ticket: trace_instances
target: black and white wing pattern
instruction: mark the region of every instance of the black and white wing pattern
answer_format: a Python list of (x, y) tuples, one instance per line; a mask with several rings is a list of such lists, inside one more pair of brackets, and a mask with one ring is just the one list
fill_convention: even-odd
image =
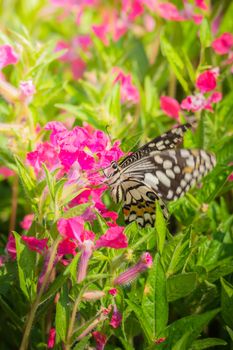
[(186, 124), (173, 129), (148, 143), (119, 163), (113, 162), (109, 168), (104, 172), (107, 178), (107, 182), (111, 190), (111, 194), (114, 201), (118, 203), (123, 201), (123, 211), (126, 223), (135, 221), (142, 227), (148, 225), (154, 225), (156, 201), (159, 201), (165, 217), (167, 217), (167, 211), (164, 202), (178, 199), (206, 175), (215, 166), (216, 162), (214, 155), (203, 150), (174, 149), (182, 140), (184, 132), (192, 126), (191, 124)]
[(143, 157), (147, 156), (153, 151), (162, 151), (175, 148), (182, 142), (184, 134), (187, 130), (191, 128), (194, 124), (186, 123), (186, 124), (178, 126), (172, 129), (158, 137), (155, 138), (141, 147), (135, 152), (128, 156), (119, 163), (122, 168), (123, 168), (136, 161), (142, 158)]

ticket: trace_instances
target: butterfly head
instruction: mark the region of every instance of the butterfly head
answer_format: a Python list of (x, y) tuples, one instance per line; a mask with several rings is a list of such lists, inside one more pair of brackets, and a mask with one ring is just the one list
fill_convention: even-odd
[(120, 168), (117, 162), (116, 161), (112, 161), (110, 166), (106, 168), (103, 170), (104, 174), (107, 178), (111, 178), (112, 177), (118, 173), (119, 173), (120, 169)]

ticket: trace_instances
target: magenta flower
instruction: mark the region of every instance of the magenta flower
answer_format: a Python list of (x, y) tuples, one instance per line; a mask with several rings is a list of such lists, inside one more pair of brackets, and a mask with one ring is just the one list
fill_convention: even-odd
[(205, 0), (195, 0), (195, 2), (196, 6), (205, 11), (208, 10), (208, 7), (206, 3), (205, 4)]
[(165, 337), (160, 337), (162, 338), (159, 338), (154, 341), (156, 343), (154, 344), (159, 344), (164, 342), (166, 339)]
[(179, 21), (183, 21), (185, 19), (179, 12), (177, 8), (173, 3), (167, 2), (161, 2), (156, 5), (157, 13), (158, 11), (159, 16), (167, 20)]
[(0, 168), (0, 175), (5, 179), (7, 178), (15, 175), (15, 172), (12, 170), (4, 166), (3, 166), (1, 167)]
[(133, 104), (137, 104), (139, 101), (140, 97), (138, 89), (133, 85), (131, 76), (129, 73), (128, 75), (124, 74), (124, 72), (117, 68), (114, 68), (114, 72), (116, 72), (118, 73), (116, 79), (115, 77), (114, 83), (120, 83), (121, 99), (123, 103), (128, 102)]
[(114, 306), (113, 313), (111, 319), (109, 323), (112, 327), (116, 329), (117, 328), (121, 325), (122, 319), (122, 315), (118, 310), (115, 304)]
[(82, 242), (81, 236), (83, 235), (84, 229), (84, 222), (82, 218), (78, 217), (73, 217), (75, 218), (65, 219), (60, 219), (57, 224), (57, 227), (60, 234), (65, 238), (76, 240), (81, 244)]
[(6, 246), (6, 250), (7, 252), (10, 256), (12, 260), (15, 260), (17, 255), (16, 252), (16, 245), (15, 238), (11, 232), (8, 237), (8, 240)]
[(108, 292), (109, 294), (115, 297), (118, 293), (117, 289), (115, 288), (111, 288)]
[(97, 25), (93, 25), (92, 27), (93, 31), (98, 38), (102, 41), (104, 45), (108, 46), (109, 44), (108, 36), (108, 32), (109, 28), (108, 23), (102, 23), (104, 24)]
[(49, 349), (52, 349), (54, 347), (55, 343), (56, 334), (56, 330), (55, 328), (51, 328), (49, 332), (48, 340), (47, 345)]
[(213, 49), (217, 54), (222, 55), (229, 53), (233, 45), (233, 36), (231, 33), (225, 32), (227, 33), (224, 33), (219, 37), (214, 40), (211, 45)]
[(34, 214), (29, 214), (25, 216), (24, 216), (23, 220), (20, 223), (21, 228), (25, 230), (29, 230), (31, 226), (34, 219)]
[(124, 231), (124, 227), (116, 226), (112, 226), (114, 227), (110, 227), (105, 234), (100, 237), (96, 242), (96, 248), (106, 247), (118, 249), (125, 248), (128, 246), (127, 239), (127, 238), (123, 232)]
[(31, 79), (27, 81), (21, 81), (20, 84), (20, 98), (21, 100), (26, 102), (27, 104), (31, 102), (32, 100), (32, 98), (36, 91), (35, 87)]
[(15, 64), (18, 62), (18, 55), (17, 55), (12, 47), (13, 46), (7, 45), (4, 45), (0, 46), (0, 69), (1, 69), (8, 65)]
[(102, 333), (98, 331), (93, 331), (95, 332), (92, 332), (93, 337), (95, 338), (96, 344), (96, 350), (103, 350), (107, 341), (107, 336)]
[(199, 75), (196, 82), (196, 87), (203, 93), (205, 93), (215, 89), (217, 84), (216, 79), (216, 73), (211, 70), (207, 70)]
[(147, 252), (143, 253), (138, 263), (135, 265), (131, 267), (121, 274), (114, 280), (114, 284), (117, 285), (124, 285), (130, 283), (137, 278), (140, 274), (141, 273), (152, 266), (153, 262), (151, 255)]
[(76, 253), (77, 244), (73, 241), (67, 238), (59, 242), (58, 248), (57, 251), (58, 256), (61, 257), (65, 255), (69, 255), (69, 254), (74, 256)]
[(47, 238), (42, 239), (38, 239), (32, 236), (28, 236), (22, 235), (22, 239), (28, 247), (29, 249), (37, 252), (41, 254), (42, 254), (45, 249), (49, 249), (48, 248), (47, 244), (48, 240)]
[(160, 97), (160, 104), (161, 108), (165, 114), (179, 121), (179, 116), (180, 106), (176, 99), (167, 96), (164, 96)]

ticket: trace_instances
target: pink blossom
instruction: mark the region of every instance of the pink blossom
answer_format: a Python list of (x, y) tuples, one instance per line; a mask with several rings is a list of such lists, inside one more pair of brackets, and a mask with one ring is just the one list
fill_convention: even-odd
[(159, 338), (155, 340), (155, 344), (159, 344), (164, 342), (166, 339), (165, 337), (160, 337), (162, 338)]
[(29, 249), (37, 252), (41, 254), (45, 249), (49, 249), (48, 248), (47, 244), (48, 240), (47, 238), (42, 239), (38, 239), (32, 236), (28, 236), (22, 235), (22, 239), (28, 247)]
[(102, 23), (104, 24), (97, 25), (93, 25), (92, 27), (93, 31), (98, 38), (103, 42), (103, 44), (107, 46), (109, 43), (108, 36), (107, 38), (108, 32), (108, 28), (109, 30), (108, 23)]
[(208, 10), (208, 7), (206, 3), (205, 4), (205, 0), (195, 0), (195, 2), (196, 6), (205, 11), (206, 10)]
[(15, 64), (18, 62), (18, 56), (15, 52), (12, 46), (8, 45), (3, 45), (1, 46), (0, 47), (0, 69), (1, 69), (8, 65)]
[(55, 48), (55, 52), (57, 52), (61, 51), (66, 50), (64, 54), (61, 54), (63, 55), (59, 57), (59, 60), (65, 62), (69, 61), (71, 58), (70, 48), (70, 44), (67, 42), (63, 40), (59, 40), (61, 41), (58, 41)]
[(196, 87), (203, 93), (205, 93), (215, 89), (217, 84), (216, 79), (216, 73), (211, 70), (207, 70), (199, 75), (196, 82)]
[(140, 274), (141, 273), (152, 266), (153, 262), (151, 255), (147, 252), (143, 253), (138, 263), (135, 265), (131, 267), (122, 273), (114, 280), (114, 284), (117, 285), (124, 285), (130, 283), (137, 278)]
[(0, 175), (3, 176), (4, 180), (5, 179), (7, 178), (15, 175), (15, 172), (12, 170), (4, 166), (3, 166), (1, 167), (0, 168)]
[(177, 8), (173, 3), (167, 2), (161, 2), (156, 5), (157, 13), (158, 11), (159, 16), (167, 20), (179, 21), (183, 21), (184, 19), (184, 18), (179, 12)]
[(223, 55), (229, 53), (233, 45), (233, 36), (231, 33), (225, 32), (227, 33), (224, 33), (219, 37), (215, 39), (212, 43), (212, 47), (215, 52), (220, 55)]
[(7, 252), (10, 256), (12, 260), (15, 260), (17, 255), (16, 252), (16, 245), (15, 238), (11, 232), (8, 237), (8, 240), (6, 246), (6, 250)]
[(82, 236), (83, 238), (84, 232), (84, 222), (82, 218), (78, 217), (73, 217), (75, 218), (65, 219), (60, 219), (57, 224), (57, 227), (59, 232), (63, 237), (76, 240), (81, 244), (83, 241)]
[(218, 103), (222, 98), (222, 94), (219, 92), (214, 91), (207, 99), (203, 94), (200, 93), (195, 95), (193, 95), (187, 96), (181, 103), (181, 107), (182, 109), (190, 111), (195, 112), (203, 110), (208, 110), (213, 111), (212, 104), (214, 103)]
[(160, 102), (161, 108), (164, 112), (164, 113), (173, 118), (177, 120), (179, 120), (179, 116), (180, 106), (176, 99), (167, 96), (163, 96), (160, 98)]
[(142, 1), (138, 0), (129, 0), (121, 2), (123, 6), (122, 10), (128, 12), (129, 10), (128, 18), (130, 21), (134, 21), (135, 19), (143, 14), (144, 10), (142, 3)]
[(74, 256), (76, 253), (77, 244), (73, 241), (67, 238), (65, 239), (64, 239), (59, 243), (57, 252), (58, 256), (62, 256), (70, 254)]
[(124, 72), (117, 68), (115, 68), (114, 71), (119, 73), (118, 74), (116, 78), (115, 77), (114, 83), (120, 82), (121, 99), (123, 103), (128, 102), (133, 104), (137, 104), (139, 101), (140, 97), (139, 92), (135, 85), (133, 85), (131, 76), (129, 73), (128, 75), (124, 74)]
[(71, 68), (73, 79), (77, 80), (81, 78), (83, 75), (86, 68), (86, 64), (81, 58), (77, 58), (74, 60), (72, 60), (71, 64)]
[(59, 168), (59, 161), (58, 157), (57, 152), (54, 146), (47, 142), (43, 142), (45, 143), (38, 144), (38, 145), (35, 151), (29, 152), (27, 155), (27, 160), (29, 164), (33, 167), (36, 174), (36, 175), (40, 175), (42, 168), (42, 163), (45, 163), (49, 170), (55, 170), (58, 166)]
[(31, 226), (34, 219), (34, 214), (29, 214), (25, 216), (24, 216), (23, 220), (20, 223), (21, 228), (23, 228), (25, 230), (29, 230)]
[(100, 237), (96, 242), (96, 248), (106, 247), (118, 249), (125, 248), (128, 246), (127, 239), (127, 238), (123, 232), (124, 231), (124, 227), (116, 226), (112, 226), (114, 227), (110, 227), (105, 234)]
[(55, 328), (51, 328), (49, 332), (48, 341), (47, 345), (49, 349), (52, 349), (54, 347), (55, 343), (56, 334), (56, 330)]
[(93, 331), (95, 332), (92, 332), (93, 337), (95, 338), (96, 344), (96, 350), (103, 350), (107, 341), (107, 336), (102, 333), (98, 331)]
[(113, 288), (109, 289), (108, 293), (113, 296), (115, 297), (118, 293), (117, 289), (116, 288)]
[(233, 181), (233, 173), (229, 175), (228, 180), (229, 181)]
[(35, 94), (36, 90), (34, 85), (31, 79), (27, 81), (21, 81), (20, 84), (20, 98), (21, 100), (27, 102), (25, 103), (30, 103), (34, 94)]
[(122, 319), (122, 315), (118, 310), (115, 304), (114, 307), (113, 313), (111, 319), (109, 323), (112, 327), (116, 329), (117, 328), (121, 325)]
[(88, 264), (93, 252), (94, 248), (94, 243), (90, 238), (89, 240), (85, 240), (81, 246), (81, 253), (80, 260), (78, 266), (77, 282), (80, 283), (85, 279), (87, 272)]

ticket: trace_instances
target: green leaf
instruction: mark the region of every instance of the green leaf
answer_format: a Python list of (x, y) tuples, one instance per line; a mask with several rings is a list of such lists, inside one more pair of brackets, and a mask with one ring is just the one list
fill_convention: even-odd
[(74, 345), (72, 346), (72, 350), (83, 350), (87, 347), (86, 346), (88, 343), (91, 337), (91, 335), (89, 335), (85, 337), (77, 343), (75, 347), (73, 347)]
[(187, 83), (185, 79), (184, 78), (184, 72), (185, 68), (183, 60), (175, 49), (169, 42), (163, 34), (160, 38), (162, 54), (166, 57), (173, 71), (181, 85), (186, 93), (189, 93), (189, 88)]
[(232, 318), (233, 312), (233, 286), (228, 282), (222, 278), (221, 277), (221, 282), (222, 288), (221, 297), (222, 315), (225, 322), (232, 330), (233, 328), (233, 316)]
[(194, 341), (192, 345), (191, 350), (200, 350), (216, 346), (222, 346), (227, 345), (227, 342), (221, 339), (217, 338), (205, 338), (207, 339), (202, 339)]
[(36, 186), (34, 181), (31, 177), (27, 169), (23, 164), (19, 158), (15, 157), (15, 161), (17, 166), (18, 174), (26, 194), (27, 198), (31, 201), (35, 196), (35, 190)]
[(174, 322), (166, 328), (165, 336), (167, 336), (167, 348), (173, 348), (173, 345), (176, 344), (183, 335), (188, 332), (189, 333), (189, 337), (186, 344), (186, 348), (189, 349), (189, 348), (193, 342), (199, 335), (203, 329), (210, 321), (213, 318), (219, 313), (220, 309), (216, 309), (199, 315), (195, 315), (184, 317)]
[(61, 289), (59, 299), (56, 305), (56, 314), (55, 318), (56, 332), (56, 344), (58, 344), (62, 341), (65, 341), (67, 333), (69, 318), (69, 314), (70, 308), (68, 307), (69, 303), (68, 289), (66, 284), (65, 283)]
[(146, 315), (147, 321), (150, 325), (152, 329), (151, 339), (160, 336), (160, 335), (166, 326), (168, 319), (168, 308), (166, 286), (166, 279), (164, 271), (161, 263), (159, 254), (156, 254), (154, 260), (153, 265), (150, 270), (148, 276), (145, 286), (142, 301), (142, 308), (145, 315)]
[(184, 273), (172, 276), (168, 278), (167, 283), (167, 289), (168, 301), (170, 302), (184, 297), (189, 294), (196, 288), (197, 279), (197, 275), (194, 271), (189, 273)]
[(112, 89), (111, 94), (109, 101), (109, 112), (113, 119), (114, 120), (116, 119), (120, 124), (121, 120), (121, 100), (120, 89), (120, 84), (114, 84), (114, 85)]
[(200, 28), (200, 40), (202, 48), (206, 48), (210, 46), (212, 41), (212, 37), (211, 33), (210, 26), (206, 18), (204, 18), (201, 23)]
[(78, 216), (82, 215), (85, 211), (90, 205), (90, 203), (83, 203), (85, 204), (81, 204), (71, 208), (64, 212), (63, 213), (61, 217), (67, 219), (77, 216)]
[(36, 262), (36, 253), (32, 251), (28, 248), (22, 243), (21, 238), (19, 234), (15, 232), (13, 232), (15, 239), (16, 243), (17, 261), (18, 270), (20, 287), (25, 296), (30, 300), (33, 300), (36, 292), (36, 283), (34, 274)]
[(126, 300), (127, 303), (135, 314), (140, 323), (140, 324), (149, 344), (152, 340), (153, 334), (153, 329), (149, 319), (145, 313), (144, 313), (143, 309), (133, 302), (129, 300)]
[(157, 233), (157, 244), (158, 250), (162, 256), (162, 254), (164, 245), (166, 237), (166, 232), (167, 230), (165, 221), (163, 213), (158, 200), (157, 202), (156, 200), (156, 218), (155, 225)]
[(45, 172), (46, 180), (49, 191), (51, 198), (51, 199), (54, 203), (55, 195), (55, 190), (54, 185), (55, 187), (55, 182), (53, 177), (48, 169), (44, 163), (43, 162), (42, 166)]

